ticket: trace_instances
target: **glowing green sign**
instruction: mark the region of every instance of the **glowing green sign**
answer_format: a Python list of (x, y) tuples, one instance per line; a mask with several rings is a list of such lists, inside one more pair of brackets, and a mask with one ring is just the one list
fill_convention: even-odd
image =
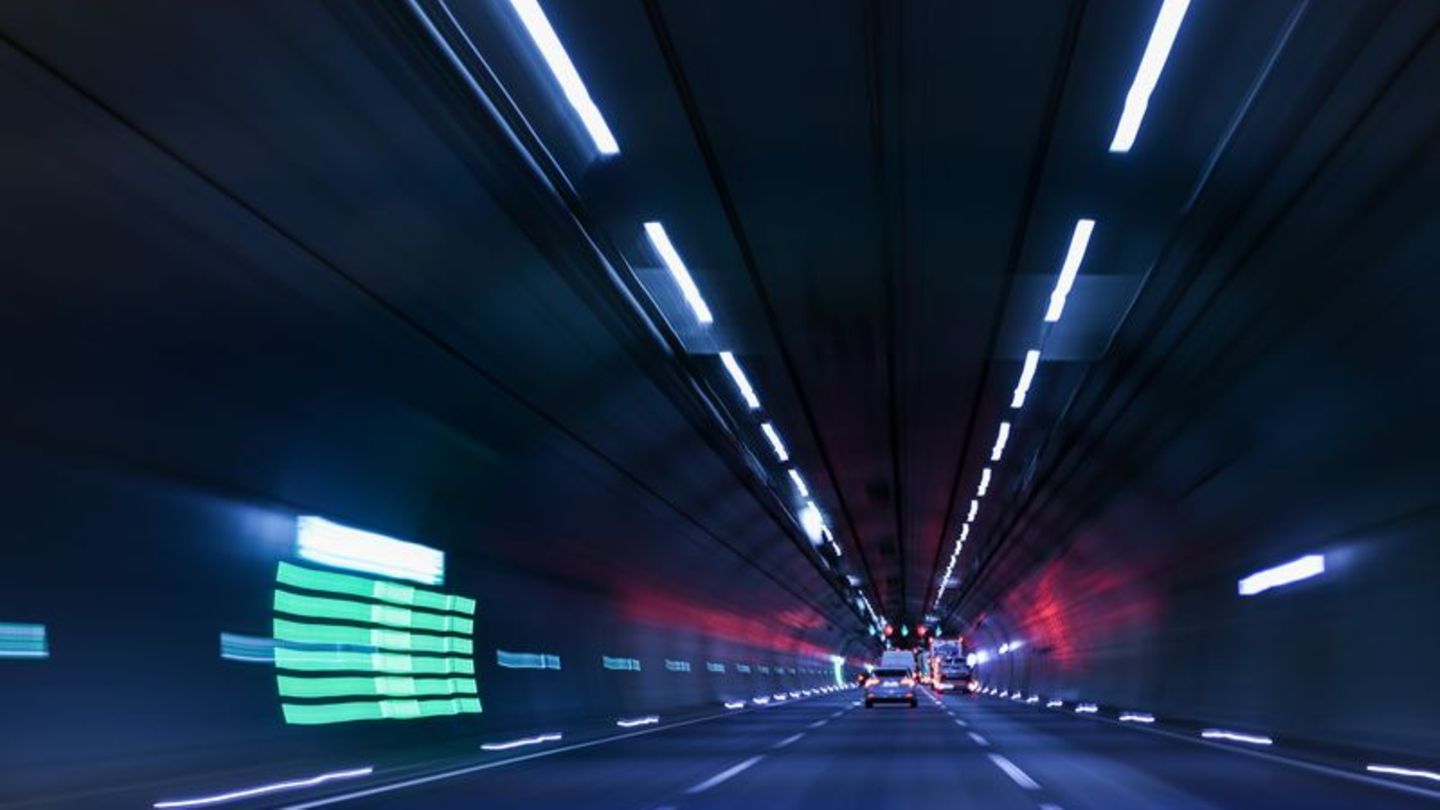
[(475, 600), (385, 580), (323, 571), (283, 562), (277, 566), (273, 630), (277, 686), (286, 723), (307, 725), (385, 719), (410, 719), (481, 712), (472, 654)]

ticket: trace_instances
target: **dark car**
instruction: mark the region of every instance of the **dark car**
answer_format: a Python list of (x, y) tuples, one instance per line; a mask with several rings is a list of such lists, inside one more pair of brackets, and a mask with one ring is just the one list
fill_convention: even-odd
[(896, 668), (877, 668), (871, 675), (865, 686), (865, 708), (872, 708), (875, 703), (886, 702), (907, 703), (912, 709), (918, 705), (916, 693), (916, 682), (912, 672), (908, 669)]

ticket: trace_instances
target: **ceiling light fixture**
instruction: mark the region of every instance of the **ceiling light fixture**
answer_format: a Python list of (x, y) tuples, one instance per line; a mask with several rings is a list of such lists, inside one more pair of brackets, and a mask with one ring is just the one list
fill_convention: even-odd
[(1021, 374), (1012, 397), (1011, 407), (1015, 409), (1022, 408), (1036, 372), (1041, 351), (1032, 349), (1027, 351)]
[(761, 423), (761, 428), (767, 438), (771, 444), (773, 450), (779, 461), (783, 463), (789, 461), (789, 454), (778, 433), (770, 422)]
[(1110, 153), (1127, 153), (1134, 144), (1147, 109), (1149, 100), (1159, 80), (1189, 5), (1189, 0), (1164, 0), (1156, 20), (1126, 99), (1109, 149)]
[(652, 221), (644, 223), (644, 230), (653, 248), (671, 275), (699, 322), (707, 325), (713, 322), (713, 316), (688, 270), (661, 223)]
[(597, 106), (591, 98), (581, 78), (537, 0), (509, 0), (560, 87), (566, 99), (579, 117), (599, 153), (606, 156), (618, 154), (620, 150), (616, 141)]
[(992, 462), (998, 462), (1002, 457), (1009, 435), (1011, 426), (1009, 422), (1001, 422), (998, 431), (991, 457)]
[(1072, 288), (1080, 266), (1083, 261), (1095, 223), (1093, 219), (1080, 219), (1076, 223), (1069, 246), (1044, 319), (1048, 323), (1058, 322), (1063, 312), (1067, 297)]
[(722, 351), (719, 355), (722, 363), (750, 410), (758, 410), (760, 406), (758, 397), (744, 372), (732, 352)]

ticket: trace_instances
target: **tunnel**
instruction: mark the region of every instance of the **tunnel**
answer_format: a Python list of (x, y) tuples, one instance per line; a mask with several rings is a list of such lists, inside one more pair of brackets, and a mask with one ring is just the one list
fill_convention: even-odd
[(0, 808), (384, 808), (1188, 810), (1436, 807), (1440, 790), (1440, 5), (1430, 0), (14, 0), (0, 5), (0, 98), (4, 101), (0, 284)]

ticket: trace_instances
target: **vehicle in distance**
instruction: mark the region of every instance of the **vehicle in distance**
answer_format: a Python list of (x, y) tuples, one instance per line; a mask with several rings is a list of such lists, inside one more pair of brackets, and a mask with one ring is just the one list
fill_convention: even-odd
[(908, 668), (880, 666), (876, 668), (865, 686), (864, 704), (867, 709), (872, 707), (877, 703), (890, 702), (907, 703), (911, 709), (917, 707), (916, 684), (913, 672)]
[(937, 641), (932, 646), (931, 655), (933, 687), (938, 691), (960, 690), (969, 693), (978, 691), (978, 683), (964, 656), (963, 643), (958, 640)]

